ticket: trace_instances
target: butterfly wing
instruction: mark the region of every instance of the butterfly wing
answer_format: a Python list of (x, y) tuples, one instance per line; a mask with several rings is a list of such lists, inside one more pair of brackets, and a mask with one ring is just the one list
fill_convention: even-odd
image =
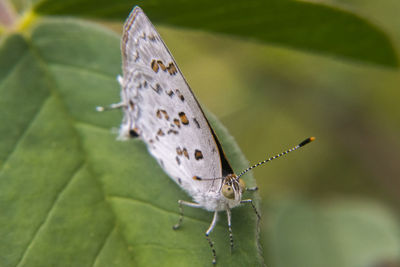
[(134, 131), (142, 138), (147, 145), (150, 152), (157, 160), (166, 173), (177, 183), (192, 195), (209, 190), (215, 191), (220, 189), (221, 180), (203, 181), (196, 181), (192, 177), (212, 178), (221, 177), (223, 167), (221, 162), (227, 162), (221, 148), (200, 107), (167, 47), (150, 21), (139, 7), (135, 7), (125, 23), (121, 46), (123, 62), (123, 73), (121, 97), (125, 106), (124, 119), (120, 131), (120, 136), (127, 136)]

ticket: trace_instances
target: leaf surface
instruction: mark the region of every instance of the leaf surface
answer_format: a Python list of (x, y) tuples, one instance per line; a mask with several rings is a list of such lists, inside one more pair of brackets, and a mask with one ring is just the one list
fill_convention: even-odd
[[(2, 214), (0, 218), (0, 264), (7, 266), (203, 266), (211, 263), (211, 250), (203, 234), (211, 221), (212, 214), (202, 210), (187, 209), (183, 227), (176, 232), (171, 229), (179, 217), (177, 199), (191, 200), (161, 169), (140, 140), (117, 141), (111, 127), (118, 127), (122, 116), (119, 111), (99, 113), (94, 110), (97, 105), (104, 105), (119, 101), (119, 86), (115, 78), (120, 72), (119, 36), (95, 25), (71, 19), (43, 19), (32, 31), (28, 39), (18, 35), (9, 36), (4, 42), (0, 52), (0, 63), (9, 62), (10, 68), (0, 68), (0, 91), (2, 123), (0, 129), (2, 140), (0, 154), (0, 207)], [(262, 257), (259, 251), (255, 215), (251, 208), (243, 206), (233, 210), (233, 228), (235, 239), (235, 252), (230, 256), (228, 231), (224, 214), (212, 235), (221, 265), (239, 266), (260, 264)], [(215, 128), (235, 169), (243, 168), (248, 165), (233, 140), (219, 123), (212, 119)], [(249, 184), (254, 184), (253, 177), (247, 176)]]

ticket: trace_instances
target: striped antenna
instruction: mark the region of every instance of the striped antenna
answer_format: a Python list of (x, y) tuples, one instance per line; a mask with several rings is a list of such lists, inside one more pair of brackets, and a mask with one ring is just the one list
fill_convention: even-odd
[(238, 179), (246, 173), (256, 167), (280, 157), (298, 149), (315, 140), (315, 137), (309, 137), (300, 143), (296, 146), (285, 151), (279, 154), (269, 158), (254, 165), (246, 169), (239, 174), (236, 179)]

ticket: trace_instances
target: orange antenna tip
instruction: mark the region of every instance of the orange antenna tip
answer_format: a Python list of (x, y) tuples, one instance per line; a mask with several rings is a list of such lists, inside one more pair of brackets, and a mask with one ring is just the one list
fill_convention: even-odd
[(310, 137), (301, 142), (298, 146), (301, 147), (315, 140), (315, 137)]

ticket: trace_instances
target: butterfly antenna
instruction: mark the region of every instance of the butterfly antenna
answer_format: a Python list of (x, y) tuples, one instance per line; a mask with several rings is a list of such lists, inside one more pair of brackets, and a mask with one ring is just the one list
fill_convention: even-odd
[(267, 159), (256, 164), (244, 170), (238, 175), (237, 174), (237, 179), (239, 178), (249, 171), (256, 167), (280, 157), (298, 149), (315, 140), (315, 137), (310, 137), (298, 144), (298, 145), (283, 152)]

